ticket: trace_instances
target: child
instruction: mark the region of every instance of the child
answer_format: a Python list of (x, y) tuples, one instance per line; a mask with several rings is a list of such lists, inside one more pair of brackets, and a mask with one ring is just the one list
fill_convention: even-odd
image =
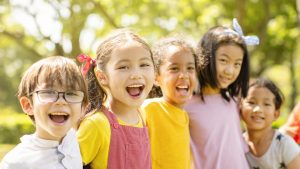
[(280, 126), (280, 131), (283, 133), (287, 134), (294, 138), (295, 141), (299, 144), (300, 144), (300, 102), (297, 104), (296, 104), (289, 116), (287, 121), (281, 128)]
[[(150, 148), (148, 133), (140, 114), (139, 109), (140, 106), (148, 95), (154, 83), (154, 67), (152, 53), (148, 45), (138, 36), (127, 30), (119, 30), (101, 43), (97, 51), (97, 61), (96, 78), (93, 64), (87, 75), (89, 82), (89, 96), (92, 96), (90, 107), (91, 113), (81, 122), (78, 132), (78, 138), (83, 161), (85, 165), (90, 164), (91, 169), (123, 169), (127, 168), (134, 169), (151, 169)], [(105, 108), (102, 104), (102, 98), (105, 102)]]
[(191, 145), (194, 164), (197, 169), (247, 169), (248, 165), (245, 157), (246, 145), (243, 141), (237, 104), (236, 99), (239, 95), (246, 96), (249, 76), (249, 58), (246, 43), (255, 42), (254, 39), (247, 39), (250, 37), (244, 37), (240, 28), (235, 19), (234, 21), (235, 31), (227, 27), (219, 26), (212, 28), (206, 33), (198, 44), (197, 50), (200, 60), (199, 82), (200, 86), (200, 93), (195, 95), (187, 104), (185, 108), (189, 115), (190, 125)]
[(36, 129), (35, 133), (31, 135), (26, 135), (21, 138), (21, 143), (18, 145), (4, 157), (0, 166), (1, 169), (51, 169), (55, 168), (74, 169), (82, 169), (82, 163), (79, 146), (76, 138), (76, 134), (72, 127), (76, 125), (79, 120), (84, 108), (88, 101), (87, 96), (87, 88), (79, 68), (73, 60), (59, 56), (45, 58), (33, 64), (25, 73), (19, 86), (18, 97), (23, 110), (34, 122)]
[(249, 86), (247, 97), (242, 101), (241, 113), (242, 111), (242, 118), (246, 124), (247, 130), (244, 135), (245, 138), (250, 148), (250, 152), (247, 153), (247, 159), (252, 169), (300, 169), (300, 150), (299, 146), (295, 143), (293, 139), (287, 135), (280, 133), (278, 130), (272, 129), (272, 122), (276, 120), (279, 117), (280, 113), (279, 111), (283, 101), (283, 96), (281, 92), (275, 85), (272, 81), (265, 79), (259, 79)]
[(192, 48), (185, 41), (174, 38), (166, 38), (160, 40), (153, 49), (155, 63), (157, 67), (157, 74), (156, 79), (157, 85), (161, 88), (163, 96), (160, 98), (150, 99), (145, 102), (142, 107), (145, 112), (147, 126), (149, 129), (150, 141), (151, 145), (152, 167), (154, 169), (190, 169), (190, 151), (188, 117), (186, 112), (182, 108), (186, 101), (191, 97), (197, 83), (196, 76), (196, 66), (198, 60)]

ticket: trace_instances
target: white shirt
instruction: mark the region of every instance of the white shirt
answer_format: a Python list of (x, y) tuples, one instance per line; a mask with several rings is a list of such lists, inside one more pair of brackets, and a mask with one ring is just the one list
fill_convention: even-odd
[(276, 169), (287, 168), (288, 164), (299, 155), (300, 155), (300, 148), (290, 136), (282, 134), (276, 130), (276, 131), (273, 137), (272, 142), (266, 153), (260, 157), (255, 156), (249, 152), (247, 154), (247, 159), (252, 169)]
[(0, 169), (82, 169), (82, 161), (79, 146), (77, 140), (75, 130), (71, 129), (62, 140), (60, 145), (58, 141), (48, 140), (42, 139), (33, 134), (31, 135), (24, 135), (21, 139), (21, 143), (19, 144), (11, 151), (4, 157), (0, 165)]

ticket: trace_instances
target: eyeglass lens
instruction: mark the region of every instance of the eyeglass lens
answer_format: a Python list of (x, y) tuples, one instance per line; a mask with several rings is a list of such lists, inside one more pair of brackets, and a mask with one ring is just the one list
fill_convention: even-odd
[(52, 102), (56, 102), (59, 98), (59, 94), (62, 94), (66, 102), (71, 103), (77, 103), (82, 102), (84, 94), (82, 91), (73, 91), (59, 92), (52, 90), (39, 90), (41, 91), (36, 91), (38, 97), (41, 102), (48, 102), (46, 103)]

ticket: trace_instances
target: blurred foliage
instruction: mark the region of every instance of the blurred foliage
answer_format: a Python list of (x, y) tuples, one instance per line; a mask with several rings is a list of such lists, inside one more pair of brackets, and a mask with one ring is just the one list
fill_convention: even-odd
[(280, 116), (275, 122), (273, 122), (272, 126), (274, 127), (272, 128), (279, 129), (285, 122), (287, 117), (285, 116)]
[(266, 76), (275, 81), (285, 93), (286, 101), (283, 110), (288, 113), (299, 98), (298, 94), (299, 74), (300, 69), (299, 48), (299, 25), (297, 18), (296, 1), (292, 0), (279, 1), (265, 0), (177, 0), (173, 1), (165, 0), (130, 0), (126, 1), (116, 0), (93, 0), (89, 1), (77, 0), (14, 0), (6, 1), (0, 0), (0, 108), (8, 106), (15, 110), (20, 111), (16, 95), (21, 76), (25, 69), (38, 59), (51, 55), (61, 55), (72, 57), (84, 52), (95, 56), (96, 47), (104, 36), (112, 30), (117, 28), (128, 27), (136, 31), (141, 35), (151, 44), (161, 37), (176, 33), (185, 35), (188, 39), (196, 43), (210, 27), (218, 25), (230, 26), (232, 18), (236, 17), (240, 23), (246, 35), (259, 35), (261, 42), (260, 46), (248, 48), (251, 54), (251, 73), (253, 77)]
[(7, 108), (1, 110), (0, 117), (0, 134), (1, 132), (0, 139), (0, 144), (16, 144), (20, 142), (20, 137), (24, 135), (25, 134), (30, 134), (34, 132), (34, 126), (30, 119), (27, 115), (18, 113), (11, 109)]

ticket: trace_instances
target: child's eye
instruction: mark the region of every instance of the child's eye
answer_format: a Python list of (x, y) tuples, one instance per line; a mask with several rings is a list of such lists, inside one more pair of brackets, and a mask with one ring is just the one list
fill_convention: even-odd
[(189, 65), (188, 70), (195, 70), (195, 67), (194, 66), (190, 66)]
[(74, 91), (69, 91), (64, 93), (66, 94), (64, 95), (71, 96), (77, 96), (79, 94)]
[(271, 106), (271, 104), (269, 103), (264, 103), (265, 106)]
[(126, 70), (130, 68), (127, 66), (120, 66), (116, 68), (119, 69), (125, 70), (126, 68)]
[(141, 67), (147, 67), (152, 66), (150, 64), (146, 63), (142, 64), (141, 63)]
[(242, 63), (235, 63), (235, 65), (233, 66), (237, 67), (241, 67)]
[(177, 71), (179, 69), (176, 67), (170, 67), (169, 70), (173, 71)]
[(254, 105), (255, 103), (252, 101), (247, 101), (246, 103), (250, 105)]
[(219, 61), (220, 63), (225, 64), (227, 63), (227, 60), (225, 59), (220, 58)]

